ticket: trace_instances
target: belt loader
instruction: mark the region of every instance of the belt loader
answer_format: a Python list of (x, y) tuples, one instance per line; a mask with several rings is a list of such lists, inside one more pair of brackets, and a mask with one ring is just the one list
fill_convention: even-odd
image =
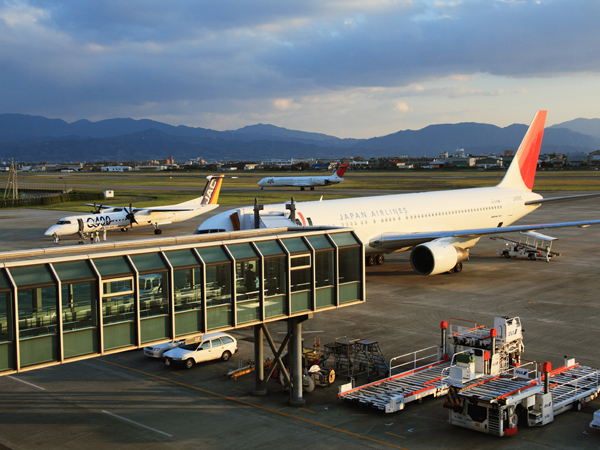
[[(479, 325), (475, 322), (458, 319), (450, 319), (450, 325), (445, 320), (441, 324), (442, 338), (440, 346), (434, 346), (394, 358), (389, 363), (390, 370), (388, 378), (357, 387), (351, 382), (339, 387), (338, 398), (364, 406), (369, 406), (390, 413), (402, 410), (408, 402), (419, 401), (428, 396), (439, 397), (447, 394), (450, 386), (478, 379), (484, 379), (495, 376), (512, 365), (518, 363), (524, 350), (523, 337), (520, 318), (495, 317), (493, 328), (487, 328)], [(402, 373), (394, 375), (393, 370), (404, 369)], [(394, 366), (393, 361), (405, 361)]]
[(451, 386), (443, 407), (451, 409), (448, 420), (451, 424), (499, 436), (516, 434), (519, 426), (543, 426), (553, 421), (556, 415), (573, 408), (580, 409), (587, 402), (596, 398), (600, 390), (600, 370), (578, 365), (573, 358), (565, 361), (565, 366), (551, 371), (550, 363), (544, 363), (542, 373), (538, 370), (539, 363), (532, 362), (519, 367), (512, 367), (507, 371), (482, 382), (468, 382)]

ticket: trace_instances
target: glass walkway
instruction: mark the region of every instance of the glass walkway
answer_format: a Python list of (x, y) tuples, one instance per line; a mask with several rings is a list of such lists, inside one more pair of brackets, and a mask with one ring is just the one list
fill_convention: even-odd
[(39, 249), (29, 251), (0, 253), (0, 375), (12, 373), (146, 346), (150, 344), (212, 332), (259, 325), (359, 303), (365, 301), (364, 248), (354, 233), (346, 229), (321, 229), (315, 228), (265, 229), (206, 235)]

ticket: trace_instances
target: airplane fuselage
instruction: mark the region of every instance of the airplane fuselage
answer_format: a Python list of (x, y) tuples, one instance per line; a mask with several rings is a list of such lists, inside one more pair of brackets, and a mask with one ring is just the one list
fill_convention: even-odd
[[(389, 252), (374, 243), (387, 233), (403, 234), (471, 229), (492, 228), (507, 226), (536, 209), (539, 205), (524, 205), (525, 201), (541, 199), (539, 194), (519, 190), (502, 188), (496, 187), (402, 194), (321, 201), (300, 202), (296, 203), (296, 224), (304, 226), (317, 225), (321, 226), (352, 227), (365, 245), (365, 254), (376, 254)], [(218, 229), (233, 230), (229, 216), (233, 211), (227, 211), (207, 220), (201, 225), (199, 229)], [(460, 238), (461, 247), (470, 248), (479, 240), (478, 236)], [(276, 205), (265, 205), (265, 211), (280, 211), (290, 215), (284, 203)], [(388, 251), (397, 251), (409, 249), (411, 245), (405, 247)]]
[(341, 178), (333, 179), (333, 177), (323, 176), (316, 177), (270, 177), (264, 178), (258, 182), (258, 186), (263, 187), (306, 187), (323, 186), (337, 184), (344, 180)]

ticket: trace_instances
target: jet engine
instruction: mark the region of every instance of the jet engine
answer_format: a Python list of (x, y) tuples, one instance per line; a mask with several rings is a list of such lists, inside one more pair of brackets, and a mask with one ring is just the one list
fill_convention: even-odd
[(467, 250), (455, 246), (448, 242), (440, 241), (433, 241), (416, 246), (412, 251), (410, 257), (411, 266), (416, 273), (423, 275), (434, 275), (447, 272), (454, 268), (457, 263), (467, 259), (469, 255)]

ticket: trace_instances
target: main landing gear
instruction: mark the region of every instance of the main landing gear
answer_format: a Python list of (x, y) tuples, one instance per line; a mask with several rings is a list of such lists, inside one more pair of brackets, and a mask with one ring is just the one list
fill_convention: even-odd
[(154, 229), (155, 227), (154, 232), (155, 235), (160, 235), (162, 232), (162, 230), (158, 228), (158, 224), (157, 223), (153, 223)]
[(462, 271), (463, 267), (462, 262), (458, 262), (453, 268), (448, 271), (448, 273), (452, 274), (453, 273), (459, 273)]
[(366, 257), (366, 264), (367, 266), (380, 265), (384, 264), (385, 260), (385, 258), (383, 254), (379, 254), (381, 255), (370, 255)]

